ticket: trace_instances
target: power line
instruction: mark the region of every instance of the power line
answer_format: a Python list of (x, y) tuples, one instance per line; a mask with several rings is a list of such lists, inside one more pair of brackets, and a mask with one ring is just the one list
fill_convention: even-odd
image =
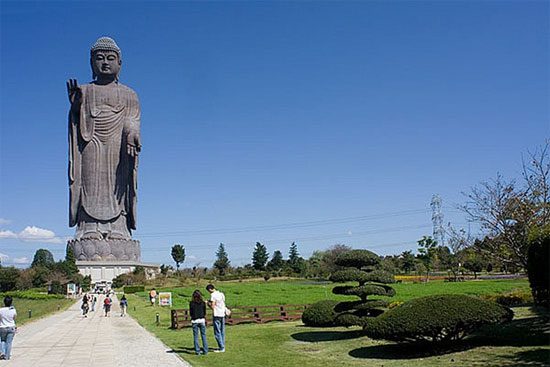
[(163, 232), (156, 232), (137, 234), (133, 237), (139, 238), (162, 237), (167, 237), (187, 235), (202, 235), (225, 234), (231, 234), (249, 232), (272, 230), (280, 230), (302, 228), (333, 224), (344, 224), (379, 219), (417, 214), (428, 213), (430, 209), (413, 209), (372, 215), (340, 218), (302, 222), (298, 222), (274, 225), (265, 225), (245, 227), (209, 229), (181, 231)]
[[(316, 236), (287, 238), (283, 239), (271, 239), (265, 240), (263, 239), (259, 242), (264, 242), (265, 244), (269, 244), (282, 242), (303, 241), (337, 239), (349, 239), (352, 237), (360, 237), (373, 234), (396, 232), (413, 229), (429, 228), (432, 224), (422, 224), (418, 225), (404, 226), (380, 229), (366, 230), (368, 231), (353, 232), (350, 234), (344, 234), (340, 233)], [(236, 247), (243, 247), (252, 246), (254, 241), (249, 242), (233, 243), (224, 243), (227, 249), (230, 249)], [(217, 248), (218, 244), (211, 243), (213, 244), (195, 244), (185, 245), (186, 248)], [(150, 251), (168, 248), (172, 245), (168, 245), (164, 246), (154, 246), (156, 247), (147, 246), (147, 248), (142, 248), (142, 251)]]

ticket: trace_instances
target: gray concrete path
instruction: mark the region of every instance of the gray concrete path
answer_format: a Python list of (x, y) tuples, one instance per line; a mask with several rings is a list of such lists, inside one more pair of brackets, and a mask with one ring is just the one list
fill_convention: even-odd
[(0, 361), (0, 367), (38, 367), (123, 366), (157, 366), (178, 367), (191, 365), (181, 359), (155, 337), (144, 329), (134, 320), (130, 316), (120, 317), (120, 311), (116, 297), (113, 297), (113, 304), (110, 317), (104, 317), (104, 313), (102, 308), (104, 296), (99, 296), (95, 312), (90, 311), (87, 318), (82, 317), (80, 306), (80, 301), (71, 306), (68, 310), (28, 324), (19, 328), (15, 336), (10, 361)]

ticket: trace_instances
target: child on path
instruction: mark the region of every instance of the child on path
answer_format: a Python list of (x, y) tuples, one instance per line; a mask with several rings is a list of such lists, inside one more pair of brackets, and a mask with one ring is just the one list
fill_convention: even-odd
[[(194, 347), (196, 354), (199, 355), (204, 354), (204, 355), (208, 354), (208, 346), (206, 336), (205, 318), (206, 314), (206, 305), (199, 290), (195, 290), (192, 296), (192, 300), (189, 305), (192, 327), (193, 327)], [(199, 331), (201, 335), (203, 348), (203, 352), (201, 352), (199, 342)]]

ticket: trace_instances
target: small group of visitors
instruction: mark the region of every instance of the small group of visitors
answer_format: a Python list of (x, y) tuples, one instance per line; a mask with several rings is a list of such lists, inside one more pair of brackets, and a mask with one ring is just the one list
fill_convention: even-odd
[[(95, 311), (95, 306), (97, 299), (95, 295), (91, 295), (85, 294), (83, 297), (81, 307), (82, 313), (85, 318), (87, 318), (87, 315), (90, 309), (90, 303), (91, 305), (91, 311)], [(109, 317), (110, 312), (112, 303), (112, 298), (111, 300), (110, 294), (107, 294), (104, 300), (103, 306), (105, 314), (105, 317)], [(123, 317), (126, 315), (128, 304), (127, 298), (123, 295), (119, 303), (121, 312), (120, 316)]]
[(94, 295), (89, 294), (85, 293), (82, 299), (81, 309), (84, 317), (86, 318), (88, 313), (90, 310), (90, 303), (91, 305), (91, 311), (95, 313), (95, 305), (97, 301), (97, 297)]
[(16, 332), (16, 326), (15, 322), (17, 314), (15, 309), (12, 304), (13, 300), (9, 295), (4, 298), (4, 307), (0, 308), (0, 360), (9, 360), (11, 355), (11, 349), (14, 336)]
[[(210, 307), (213, 312), (213, 320), (214, 336), (219, 348), (212, 352), (225, 352), (225, 318), (230, 312), (226, 307), (224, 294), (216, 289), (212, 284), (207, 284), (206, 290), (210, 293), (211, 299), (205, 302), (201, 293), (198, 289), (193, 292), (192, 299), (189, 305), (190, 316), (193, 330), (194, 344), (194, 350), (197, 355), (206, 355), (209, 351), (206, 335), (206, 306)], [(199, 342), (199, 333), (202, 340), (202, 351)]]

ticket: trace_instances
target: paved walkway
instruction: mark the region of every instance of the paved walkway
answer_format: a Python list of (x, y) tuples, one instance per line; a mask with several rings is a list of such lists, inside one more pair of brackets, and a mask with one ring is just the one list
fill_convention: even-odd
[(102, 307), (104, 296), (98, 296), (98, 300), (95, 313), (90, 311), (86, 319), (81, 314), (80, 301), (71, 306), (68, 310), (28, 324), (19, 328), (15, 336), (10, 361), (0, 361), (0, 367), (34, 367), (49, 367), (114, 366), (154, 366), (181, 367), (190, 365), (181, 359), (167, 347), (130, 317), (120, 317), (118, 302), (113, 296), (113, 304), (110, 317), (104, 317)]

